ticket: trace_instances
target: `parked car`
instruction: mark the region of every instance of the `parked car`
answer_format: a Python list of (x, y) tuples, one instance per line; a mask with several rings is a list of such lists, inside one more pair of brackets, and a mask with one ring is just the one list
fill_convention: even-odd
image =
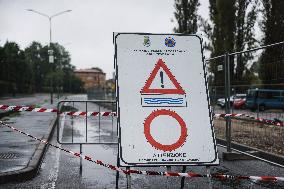
[(246, 105), (249, 109), (254, 110), (258, 108), (259, 108), (260, 111), (264, 111), (266, 109), (283, 109), (284, 111), (284, 90), (280, 90), (264, 89), (249, 89), (247, 93)]
[[(230, 98), (230, 105), (233, 106), (234, 102), (241, 100), (246, 98), (246, 94), (235, 94), (237, 95), (232, 95)], [(225, 106), (225, 98), (221, 98), (217, 100), (217, 105), (221, 107), (222, 108), (226, 107)]]
[(246, 98), (240, 98), (242, 99), (235, 100), (233, 104), (233, 107), (236, 109), (245, 109), (246, 107), (245, 102), (246, 104)]

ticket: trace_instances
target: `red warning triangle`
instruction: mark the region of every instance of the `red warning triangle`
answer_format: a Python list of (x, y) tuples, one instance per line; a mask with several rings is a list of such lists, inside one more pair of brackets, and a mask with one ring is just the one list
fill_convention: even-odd
[[(155, 66), (155, 67), (150, 75), (150, 76), (146, 82), (145, 86), (142, 89), (140, 93), (143, 94), (147, 93), (150, 94), (186, 94), (185, 92), (175, 78), (169, 69), (163, 61), (162, 59), (159, 59)], [(169, 78), (175, 87), (175, 89), (150, 89), (150, 87), (160, 68), (162, 68)]]

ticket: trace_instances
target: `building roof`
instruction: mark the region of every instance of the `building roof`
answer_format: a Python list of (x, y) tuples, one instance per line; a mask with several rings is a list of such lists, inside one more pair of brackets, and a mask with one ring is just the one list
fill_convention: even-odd
[(89, 69), (82, 69), (76, 70), (73, 72), (78, 73), (99, 73), (106, 74), (99, 68), (93, 68)]

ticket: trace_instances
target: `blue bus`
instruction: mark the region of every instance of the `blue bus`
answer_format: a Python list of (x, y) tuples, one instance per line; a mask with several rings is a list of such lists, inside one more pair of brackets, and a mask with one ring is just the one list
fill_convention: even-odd
[(284, 90), (280, 90), (262, 89), (249, 89), (247, 93), (246, 103), (246, 107), (252, 110), (259, 108), (260, 111), (264, 111), (266, 109), (283, 109), (284, 111)]

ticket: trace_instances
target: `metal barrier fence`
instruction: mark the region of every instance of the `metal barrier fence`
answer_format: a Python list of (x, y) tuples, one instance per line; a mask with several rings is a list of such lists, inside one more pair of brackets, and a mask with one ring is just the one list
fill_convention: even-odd
[[(80, 154), (82, 154), (82, 145), (91, 144), (118, 145), (117, 124), (117, 116), (111, 113), (106, 116), (101, 112), (111, 111), (115, 110), (116, 105), (116, 101), (96, 100), (65, 100), (59, 102), (57, 106), (58, 111), (57, 114), (57, 140), (59, 144), (72, 145), (80, 145)], [(79, 117), (74, 115), (67, 115), (63, 112), (77, 112), (81, 111), (85, 112), (85, 116), (80, 115)], [(116, 188), (118, 188), (119, 173), (117, 170), (116, 177)], [(82, 158), (80, 155), (80, 174), (82, 174)], [(91, 113), (95, 111), (97, 116), (88, 116), (88, 113)]]
[[(101, 112), (111, 109), (113, 110), (115, 106), (115, 101), (95, 100), (89, 100), (83, 101), (79, 100), (77, 101), (68, 100), (58, 102), (58, 110), (60, 107), (61, 114), (58, 114), (57, 119), (57, 139), (58, 143), (63, 144), (117, 144), (117, 123), (116, 125), (117, 117), (111, 113), (109, 116), (102, 116)], [(95, 112), (99, 112), (96, 116), (92, 116), (88, 117), (87, 114), (83, 117), (77, 118), (77, 116), (67, 116), (63, 113), (72, 111), (82, 111), (86, 112), (90, 111)], [(111, 133), (110, 137), (103, 131), (107, 131)], [(64, 136), (63, 133), (68, 133)], [(91, 135), (88, 133), (94, 133)]]
[[(262, 104), (258, 102), (255, 107), (247, 107), (246, 96), (249, 90), (259, 90), (263, 89), (270, 90), (284, 90), (284, 42), (281, 42), (264, 46), (240, 52), (229, 53), (216, 57), (211, 58), (206, 60), (208, 67), (210, 98), (213, 113), (238, 113), (250, 115), (254, 117), (284, 122), (284, 106), (281, 108), (266, 107)], [(284, 128), (255, 122), (248, 119), (237, 120), (228, 118), (215, 120), (215, 130), (217, 137), (227, 141), (227, 151), (231, 151), (231, 141), (236, 142), (280, 155), (284, 155), (284, 143), (283, 134)], [(284, 105), (284, 91), (278, 99), (276, 103)]]
[[(231, 130), (231, 138), (232, 142), (238, 143), (268, 152), (284, 156), (284, 150), (283, 146), (284, 142), (284, 128), (272, 125), (268, 125), (261, 123), (244, 119), (232, 119), (231, 122), (232, 129)], [(224, 119), (215, 119), (215, 131), (217, 138), (225, 140), (226, 138), (226, 134), (225, 129), (226, 127)]]

